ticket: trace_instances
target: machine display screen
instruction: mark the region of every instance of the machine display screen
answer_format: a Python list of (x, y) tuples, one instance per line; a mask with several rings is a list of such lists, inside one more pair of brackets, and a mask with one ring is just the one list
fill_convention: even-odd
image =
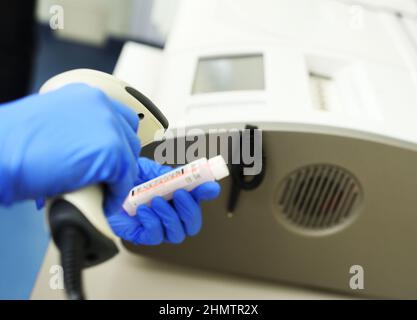
[(264, 69), (263, 56), (259, 54), (257, 55), (248, 55), (230, 56), (203, 58), (199, 59), (192, 89), (192, 94), (208, 93), (228, 91), (253, 90), (264, 90)]

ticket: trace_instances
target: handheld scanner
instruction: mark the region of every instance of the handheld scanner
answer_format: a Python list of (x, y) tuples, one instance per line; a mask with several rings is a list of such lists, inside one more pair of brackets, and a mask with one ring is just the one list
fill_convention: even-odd
[[(63, 226), (76, 225), (88, 236), (90, 245), (85, 251), (85, 262), (83, 267), (91, 266), (107, 260), (118, 252), (114, 240), (116, 239), (108, 224), (103, 211), (103, 192), (101, 186), (89, 186), (82, 189), (69, 193), (61, 195), (47, 201), (46, 208), (47, 217), (54, 242), (60, 249), (59, 236)], [(102, 90), (105, 94), (131, 108), (140, 118), (140, 124), (137, 134), (141, 141), (141, 145), (144, 146), (152, 142), (157, 131), (161, 130), (165, 131), (168, 127), (168, 121), (157, 107), (146, 97), (128, 84), (106, 73), (88, 69), (77, 69), (60, 74), (47, 81), (40, 89), (40, 93), (52, 91), (71, 83), (84, 83)]]
[(128, 84), (107, 73), (88, 69), (77, 69), (62, 73), (48, 80), (40, 89), (40, 93), (51, 91), (71, 83), (84, 83), (100, 89), (110, 97), (118, 101), (131, 108), (138, 116), (140, 120), (140, 125), (137, 134), (141, 141), (141, 145), (145, 146), (153, 141), (156, 132), (160, 130), (166, 130), (168, 127), (168, 121), (159, 109), (154, 105), (152, 101)]

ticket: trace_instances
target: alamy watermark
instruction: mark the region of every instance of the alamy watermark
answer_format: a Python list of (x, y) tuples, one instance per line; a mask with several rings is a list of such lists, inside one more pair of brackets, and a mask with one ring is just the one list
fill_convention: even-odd
[(363, 290), (364, 288), (364, 268), (360, 265), (352, 265), (349, 270), (349, 272), (352, 276), (350, 277), (349, 286), (352, 290)]
[(349, 17), (350, 15), (349, 23), (349, 27), (352, 29), (357, 30), (361, 30), (364, 26), (364, 10), (362, 6), (358, 5), (351, 5), (349, 9)]
[(55, 290), (63, 290), (64, 288), (63, 267), (60, 265), (52, 265), (49, 270), (49, 274), (51, 275), (49, 279), (49, 285), (50, 289)]
[(165, 132), (161, 130), (156, 133), (154, 140), (160, 142), (154, 150), (154, 160), (162, 164), (166, 164), (170, 165), (175, 164), (179, 165), (188, 163), (203, 157), (210, 158), (221, 154), (227, 163), (232, 164), (239, 164), (243, 166), (243, 175), (258, 175), (262, 170), (262, 131), (258, 129), (210, 129), (207, 131), (200, 129), (194, 128), (192, 129), (178, 129)]
[(54, 5), (50, 7), (49, 12), (50, 16), (49, 23), (51, 29), (54, 30), (60, 30), (64, 29), (64, 9), (62, 6), (58, 5)]

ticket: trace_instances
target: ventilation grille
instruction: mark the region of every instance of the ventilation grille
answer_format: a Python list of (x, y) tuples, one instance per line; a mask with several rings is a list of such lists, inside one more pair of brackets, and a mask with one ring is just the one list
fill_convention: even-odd
[(279, 212), (283, 217), (294, 225), (304, 228), (318, 230), (330, 228), (343, 223), (350, 216), (354, 213), (362, 198), (362, 193), (358, 182), (352, 174), (342, 168), (330, 165), (311, 165), (299, 169), (290, 174), (285, 180), (278, 192), (278, 200)]

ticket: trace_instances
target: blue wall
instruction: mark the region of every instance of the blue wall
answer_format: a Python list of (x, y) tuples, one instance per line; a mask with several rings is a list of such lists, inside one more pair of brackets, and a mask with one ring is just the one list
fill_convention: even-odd
[(37, 211), (34, 202), (26, 202), (17, 204), (10, 208), (0, 208), (0, 251), (1, 255), (0, 262), (0, 299), (25, 299), (29, 297), (39, 269), (41, 265), (48, 242), (49, 241), (44, 220), (44, 216), (42, 211)]

